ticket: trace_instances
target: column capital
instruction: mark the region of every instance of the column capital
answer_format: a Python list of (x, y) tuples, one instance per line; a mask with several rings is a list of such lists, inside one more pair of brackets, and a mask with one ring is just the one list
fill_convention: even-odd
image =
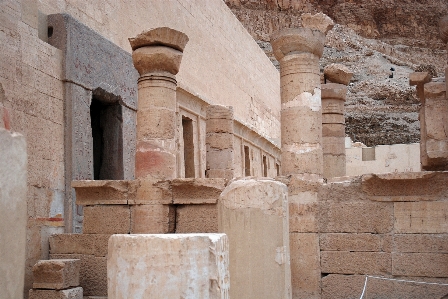
[(448, 43), (448, 15), (442, 17), (439, 22), (439, 30), (440, 36), (444, 43)]
[(348, 89), (346, 85), (335, 83), (328, 83), (326, 84), (322, 84), (321, 87), (321, 95), (322, 99), (334, 99), (338, 100), (345, 101)]
[(133, 52), (132, 56), (135, 67), (141, 76), (149, 73), (158, 72), (167, 72), (173, 75), (178, 73), (183, 54), (183, 51), (188, 41), (187, 35), (176, 30), (166, 27), (159, 27), (141, 33), (135, 37), (129, 39)]
[(271, 36), (270, 41), (272, 45), (274, 54), (277, 60), (279, 61), (289, 54), (311, 53), (320, 58), (322, 56), (326, 37), (324, 33), (316, 29), (304, 28), (289, 28), (278, 31)]

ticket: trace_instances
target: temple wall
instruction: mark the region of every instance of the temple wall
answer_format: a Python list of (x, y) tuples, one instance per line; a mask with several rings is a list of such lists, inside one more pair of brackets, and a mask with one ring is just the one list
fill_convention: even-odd
[[(0, 3), (0, 47), (2, 54), (0, 58), (0, 117), (7, 127), (24, 135), (27, 141), (28, 167), (27, 216), (27, 252), (25, 290), (31, 288), (32, 276), (31, 268), (38, 259), (48, 259), (48, 235), (64, 232), (66, 206), (63, 201), (71, 195), (66, 192), (66, 172), (70, 170), (65, 167), (67, 145), (64, 139), (64, 97), (66, 92), (63, 80), (64, 52), (48, 44), (47, 14), (66, 13), (97, 32), (129, 53), (131, 49), (127, 39), (151, 27), (168, 26), (186, 33), (190, 39), (178, 77), (179, 85), (178, 93), (179, 99), (178, 116), (184, 115), (198, 118), (196, 130), (198, 147), (205, 145), (205, 128), (201, 112), (205, 105), (217, 103), (234, 107), (236, 120), (244, 126), (256, 130), (258, 134), (252, 135), (264, 141), (253, 149), (261, 148), (273, 162), (277, 157), (280, 129), (279, 116), (280, 106), (279, 75), (273, 65), (222, 1), (130, 1), (7, 0)], [(205, 169), (205, 150), (195, 153), (195, 172), (198, 177), (202, 177)], [(183, 100), (182, 93), (193, 95), (194, 100)], [(253, 172), (262, 173), (259, 155), (257, 162), (259, 169)], [(82, 148), (76, 154), (88, 155)], [(125, 157), (125, 163), (133, 164), (129, 157)]]
[(417, 172), (421, 170), (420, 159), (420, 146), (417, 142), (412, 144), (379, 145), (371, 148), (353, 147), (346, 148), (346, 176), (355, 176), (370, 173), (405, 172)]
[(416, 172), (412, 173), (375, 174), (346, 178), (323, 184), (317, 180), (306, 178), (292, 178), (289, 183), (291, 258), (293, 289), (293, 298), (360, 298), (363, 289), (366, 275), (389, 278), (393, 280), (369, 278), (367, 284), (367, 298), (382, 298), (387, 294), (387, 298), (440, 298), (448, 294), (446, 286), (400, 282), (392, 279), (442, 283), (448, 283), (448, 250), (446, 246), (448, 238), (448, 229), (446, 221), (448, 206), (446, 187), (448, 177), (446, 172)]
[(280, 89), (278, 72), (247, 31), (222, 1), (194, 1), (178, 0), (160, 1), (156, 0), (146, 1), (93, 1), (89, 2), (65, 0), (61, 1), (46, 0), (38, 2), (38, 9), (45, 15), (66, 12), (127, 51), (131, 51), (128, 39), (147, 29), (166, 26), (183, 32), (189, 36), (189, 43), (185, 50), (181, 68), (177, 77), (180, 87), (209, 103), (217, 103), (233, 107), (238, 120), (253, 127), (257, 132), (278, 144), (280, 135)]

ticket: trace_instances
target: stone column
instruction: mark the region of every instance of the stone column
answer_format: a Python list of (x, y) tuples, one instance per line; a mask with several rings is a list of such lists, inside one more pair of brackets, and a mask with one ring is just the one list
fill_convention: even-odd
[(129, 39), (133, 51), (132, 56), (135, 67), (140, 75), (138, 82), (137, 142), (135, 164), (135, 179), (143, 178), (172, 179), (176, 177), (176, 91), (177, 84), (176, 75), (179, 70), (184, 48), (189, 39), (184, 33), (165, 27), (143, 32), (134, 38)]
[(322, 128), (323, 150), (323, 159), (324, 167), (323, 174), (325, 178), (340, 177), (345, 176), (346, 172), (345, 138), (344, 104), (346, 99), (347, 87), (341, 84), (332, 83), (322, 84)]
[(207, 108), (206, 131), (206, 178), (221, 178), (232, 179), (234, 176), (234, 147), (233, 143), (234, 133), (234, 118), (233, 107), (229, 107), (218, 105), (209, 105)]
[(323, 146), (324, 176), (326, 178), (346, 176), (345, 134), (344, 104), (346, 99), (347, 87), (353, 75), (344, 65), (336, 64), (331, 64), (325, 67), (324, 72), (325, 78), (334, 83), (327, 83), (322, 85), (322, 130)]
[(114, 235), (110, 237), (108, 245), (107, 271), (108, 281), (108, 299), (145, 298), (159, 299), (174, 298), (192, 298), (229, 299), (229, 247), (226, 234), (146, 234), (144, 235)]
[(281, 135), (282, 157), (282, 175), (305, 173), (323, 175), (322, 127), (321, 94), (319, 59), (322, 55), (325, 41), (325, 34), (318, 30), (307, 28), (297, 28), (295, 29), (285, 29), (274, 34), (271, 38), (271, 42), (276, 59), (280, 62), (281, 98)]
[(229, 237), (230, 259), (230, 298), (256, 299), (261, 298), (284, 299), (291, 298), (291, 276), (289, 248), (288, 190), (285, 184), (267, 178), (261, 179), (246, 178), (234, 181), (224, 189), (218, 202), (218, 231), (224, 233)]

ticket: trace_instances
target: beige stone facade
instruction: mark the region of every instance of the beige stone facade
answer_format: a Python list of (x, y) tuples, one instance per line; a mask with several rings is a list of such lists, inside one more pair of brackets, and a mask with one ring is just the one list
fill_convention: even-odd
[[(363, 172), (381, 172), (385, 169), (395, 173), (354, 176), (343, 158), (351, 158), (343, 148), (343, 99), (351, 72), (342, 66), (331, 66), (322, 77), (319, 62), (325, 43), (325, 35), (334, 24), (326, 15), (304, 15), (304, 28), (289, 29), (273, 35), (271, 42), (280, 66), (280, 74), (223, 2), (218, 0), (121, 1), (7, 0), (0, 3), (0, 138), (11, 130), (25, 135), (28, 158), (26, 196), (24, 186), (24, 151), (21, 156), (21, 180), (0, 182), (26, 199), (26, 219), (24, 205), (1, 218), (1, 236), (14, 237), (8, 217), (16, 216), (20, 234), (26, 233), (26, 245), (15, 243), (16, 249), (5, 249), (10, 242), (0, 242), (8, 261), (26, 264), (2, 281), (15, 299), (19, 288), (28, 298), (120, 298), (149, 289), (145, 270), (129, 271), (141, 255), (147, 265), (156, 259), (160, 266), (150, 274), (157, 278), (192, 271), (181, 261), (172, 269), (165, 260), (180, 256), (206, 266), (213, 271), (187, 282), (179, 279), (169, 287), (161, 280), (156, 293), (161, 296), (178, 296), (194, 282), (200, 286), (186, 297), (209, 293), (209, 298), (228, 298), (229, 283), (236, 285), (233, 297), (250, 298), (245, 292), (256, 294), (265, 288), (280, 298), (349, 298), (359, 296), (366, 275), (393, 279), (372, 284), (372, 295), (419, 298), (429, 293), (441, 299), (448, 292), (439, 285), (425, 289), (403, 286), (397, 279), (447, 284), (447, 190), (446, 79), (431, 79), (425, 74), (415, 74), (410, 78), (422, 102), (420, 159), (409, 151), (409, 164), (397, 166), (392, 159), (404, 151), (388, 148), (382, 169), (370, 164), (360, 164)], [(228, 232), (230, 246), (240, 237), (242, 251), (230, 259), (230, 280), (225, 274), (225, 235), (217, 242), (210, 233)], [(361, 163), (380, 157), (379, 150), (361, 149)], [(10, 163), (9, 152), (14, 146), (1, 142), (6, 148), (1, 165)], [(124, 280), (119, 277), (122, 257), (128, 257)], [(135, 289), (127, 293), (125, 282), (132, 278), (138, 283)], [(201, 240), (190, 240), (187, 233), (204, 233)], [(441, 21), (441, 32), (446, 41), (446, 21)], [(416, 160), (429, 172), (418, 172)], [(252, 281), (245, 282), (243, 273), (249, 273)], [(1, 168), (1, 177), (11, 172)], [(108, 271), (112, 274), (108, 293)], [(1, 260), (0, 267), (12, 268)], [(146, 234), (160, 234), (149, 240)], [(321, 78), (329, 81), (322, 87)]]

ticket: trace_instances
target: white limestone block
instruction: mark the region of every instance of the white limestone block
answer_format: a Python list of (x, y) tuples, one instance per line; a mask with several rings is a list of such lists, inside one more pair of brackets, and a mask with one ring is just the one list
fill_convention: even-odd
[(284, 299), (291, 298), (291, 276), (289, 235), (288, 188), (282, 183), (271, 179), (250, 177), (245, 179), (235, 180), (225, 188), (218, 203), (218, 229), (229, 237), (230, 257), (230, 277), (231, 281), (230, 298), (256, 299), (262, 298), (277, 299)]
[(1, 293), (0, 297), (6, 299), (14, 299), (23, 298), (23, 293), (25, 270), (25, 260), (27, 211), (26, 195), (27, 191), (27, 156), (25, 139), (22, 135), (0, 128), (0, 234), (0, 287)]
[(114, 235), (109, 239), (107, 264), (108, 286), (108, 299), (140, 298), (163, 299), (169, 298), (174, 299), (194, 299), (198, 298), (209, 299), (228, 299), (230, 282), (228, 267), (229, 261), (227, 236), (223, 234), (146, 234), (132, 235), (125, 234), (121, 235)]

